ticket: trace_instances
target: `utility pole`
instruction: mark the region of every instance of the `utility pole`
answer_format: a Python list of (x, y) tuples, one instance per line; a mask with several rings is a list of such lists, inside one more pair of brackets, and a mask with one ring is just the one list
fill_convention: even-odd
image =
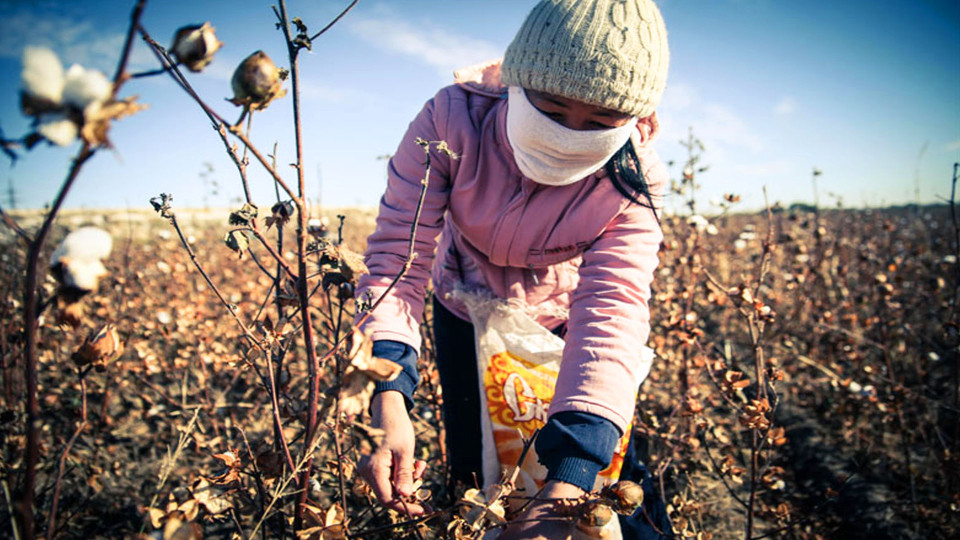
[(17, 205), (16, 197), (16, 193), (14, 187), (12, 177), (8, 177), (8, 205), (10, 209), (16, 209)]

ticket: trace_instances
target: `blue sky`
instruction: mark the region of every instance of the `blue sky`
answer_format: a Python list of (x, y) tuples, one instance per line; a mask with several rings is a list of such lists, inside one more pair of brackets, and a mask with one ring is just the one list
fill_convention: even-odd
[[(915, 180), (923, 203), (948, 197), (952, 164), (960, 159), (960, 3), (948, 0), (886, 1), (660, 0), (672, 48), (668, 88), (659, 111), (663, 131), (655, 144), (663, 159), (682, 161), (686, 151), (678, 144), (691, 126), (707, 147), (703, 160), (711, 169), (700, 177), (703, 203), (728, 192), (742, 195), (744, 209), (762, 206), (764, 185), (772, 202), (811, 201), (811, 168), (820, 168), (821, 203), (855, 206), (913, 202)], [(306, 164), (309, 193), (326, 205), (376, 205), (386, 181), (383, 155), (392, 153), (407, 125), (426, 100), (451, 80), (453, 69), (500, 56), (534, 2), (530, 0), (362, 1), (301, 57)], [(98, 154), (85, 168), (66, 205), (70, 207), (147, 207), (147, 199), (161, 192), (173, 193), (176, 206), (227, 206), (241, 194), (235, 171), (218, 138), (196, 106), (164, 76), (129, 82), (122, 95), (135, 95), (150, 108), (113, 126), (114, 151)], [(0, 124), (8, 138), (25, 134), (29, 125), (18, 109), (20, 54), (25, 45), (47, 45), (59, 53), (67, 66), (74, 61), (112, 74), (132, 4), (117, 1), (57, 2), (0, 0), (0, 70)], [(261, 48), (282, 66), (287, 60), (269, 2), (156, 0), (148, 4), (143, 24), (158, 41), (168, 44), (178, 26), (210, 20), (225, 45), (205, 73), (190, 77), (202, 96), (226, 118), (235, 118), (240, 111), (226, 101), (232, 69), (248, 54)], [(8, 208), (7, 187), (13, 183), (19, 207), (40, 207), (52, 199), (78, 146), (68, 148), (38, 147), (12, 166), (0, 155), (0, 201)], [(278, 143), (278, 164), (294, 162), (289, 95), (254, 117), (253, 140), (266, 152)], [(316, 31), (349, 2), (289, 1), (288, 9)], [(265, 174), (251, 166), (255, 200), (267, 207), (273, 201), (272, 187)], [(147, 49), (139, 42), (132, 58), (138, 70), (156, 67)], [(201, 175), (209, 162), (220, 189), (215, 196)], [(292, 179), (292, 169), (282, 165), (282, 172)]]

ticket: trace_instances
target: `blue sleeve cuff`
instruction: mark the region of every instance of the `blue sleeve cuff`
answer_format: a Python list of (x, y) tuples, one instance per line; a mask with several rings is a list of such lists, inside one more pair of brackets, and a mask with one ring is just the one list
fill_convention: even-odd
[(548, 469), (547, 480), (557, 480), (575, 485), (586, 491), (592, 491), (598, 473), (609, 465), (621, 434), (618, 428), (607, 419), (588, 413), (566, 411), (552, 415), (538, 436), (535, 445), (540, 463)]
[(373, 343), (372, 355), (400, 364), (402, 368), (401, 373), (393, 381), (375, 382), (374, 395), (386, 391), (398, 391), (403, 395), (408, 411), (413, 408), (413, 395), (419, 382), (420, 378), (417, 368), (417, 353), (411, 346), (401, 342), (390, 340), (378, 340)]

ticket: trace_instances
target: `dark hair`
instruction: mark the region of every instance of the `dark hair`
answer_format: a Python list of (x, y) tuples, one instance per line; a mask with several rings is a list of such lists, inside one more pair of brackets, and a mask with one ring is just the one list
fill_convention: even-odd
[[(614, 186), (624, 197), (635, 203), (650, 209), (659, 225), (660, 220), (651, 196), (648, 185), (643, 175), (641, 165), (632, 142), (628, 140), (606, 163), (605, 168), (607, 174)], [(640, 197), (646, 198), (646, 202), (641, 202)]]

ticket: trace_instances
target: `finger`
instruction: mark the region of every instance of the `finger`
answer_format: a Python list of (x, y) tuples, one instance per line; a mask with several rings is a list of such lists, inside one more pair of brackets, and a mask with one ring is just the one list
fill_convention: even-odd
[(378, 500), (384, 505), (394, 502), (393, 491), (391, 480), (390, 452), (377, 451), (366, 460), (366, 465), (361, 472), (364, 479), (372, 489)]
[(393, 480), (395, 484), (397, 491), (401, 496), (409, 496), (413, 494), (413, 483), (414, 463), (412, 457), (406, 452), (402, 451), (398, 451), (393, 453), (394, 469)]
[(394, 510), (401, 514), (416, 517), (424, 514), (425, 510), (423, 506), (417, 503), (401, 501), (399, 498), (387, 504), (383, 505)]
[(413, 479), (415, 481), (419, 480), (422, 478), (425, 471), (427, 467), (427, 463), (422, 460), (416, 460), (414, 464)]

